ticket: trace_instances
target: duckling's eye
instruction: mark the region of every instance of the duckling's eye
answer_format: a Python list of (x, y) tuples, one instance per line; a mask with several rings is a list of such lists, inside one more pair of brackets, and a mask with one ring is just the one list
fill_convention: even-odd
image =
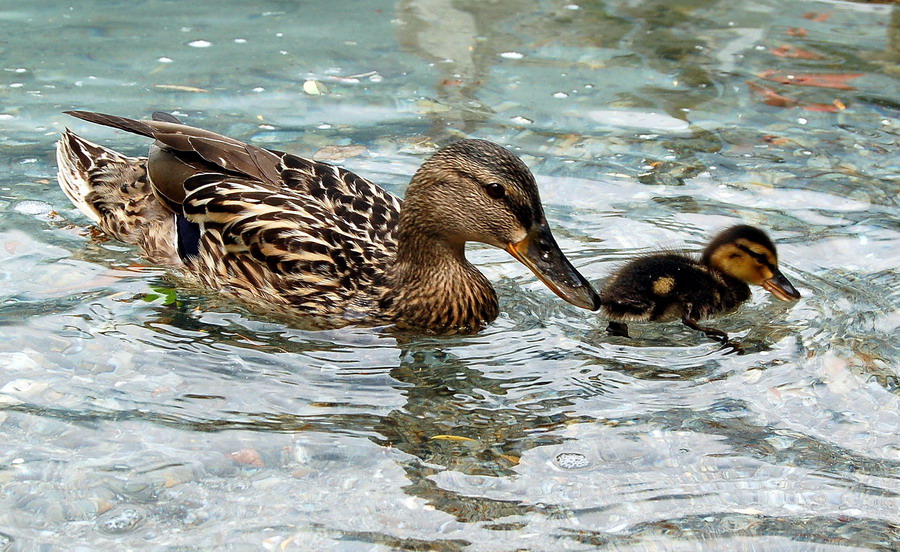
[(505, 189), (501, 184), (497, 183), (490, 183), (485, 188), (486, 193), (492, 198), (497, 199), (504, 197), (505, 193)]

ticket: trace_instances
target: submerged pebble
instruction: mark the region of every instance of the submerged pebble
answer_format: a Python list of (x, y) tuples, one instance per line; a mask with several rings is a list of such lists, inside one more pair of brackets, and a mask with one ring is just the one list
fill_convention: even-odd
[(0, 390), (0, 405), (18, 405), (35, 399), (45, 392), (49, 387), (49, 382), (24, 379), (16, 379), (5, 384)]
[(554, 460), (559, 467), (568, 470), (580, 469), (590, 466), (590, 460), (584, 455), (580, 453), (568, 452), (564, 452), (557, 455)]
[(32, 357), (39, 357), (40, 355), (33, 351), (20, 351), (16, 352), (0, 352), (0, 366), (11, 372), (25, 372), (32, 371), (38, 368), (40, 364)]
[(35, 217), (44, 220), (49, 220), (53, 215), (54, 211), (51, 205), (42, 201), (32, 200), (18, 201), (13, 208), (18, 213)]
[(146, 517), (145, 511), (140, 507), (128, 505), (120, 505), (107, 512), (97, 519), (96, 524), (97, 529), (104, 533), (113, 534), (122, 534), (127, 533), (133, 530), (143, 522)]

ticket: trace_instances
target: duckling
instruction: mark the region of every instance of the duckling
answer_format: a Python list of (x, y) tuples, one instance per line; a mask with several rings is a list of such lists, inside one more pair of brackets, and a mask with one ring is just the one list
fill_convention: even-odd
[(519, 158), (497, 144), (477, 139), (460, 140), (439, 150), (413, 175), (403, 202), (378, 186), (347, 170), (282, 152), (260, 148), (212, 132), (185, 125), (169, 114), (157, 113), (148, 122), (86, 111), (69, 111), (71, 116), (154, 139), (147, 157), (131, 158), (83, 139), (67, 129), (57, 145), (58, 182), (73, 204), (110, 236), (139, 247), (145, 258), (193, 277), (202, 284), (256, 304), (347, 324), (389, 324), (438, 332), (476, 331), (498, 316), (498, 299), (490, 282), (465, 258), (465, 242), (478, 241), (507, 250), (559, 296), (578, 307), (599, 309), (599, 296), (559, 249), (545, 217), (533, 174)]
[(705, 333), (709, 338), (728, 342), (727, 333), (715, 328), (699, 326), (698, 321), (714, 315), (731, 311), (750, 298), (751, 294), (748, 284), (760, 285), (780, 300), (789, 301), (799, 299), (801, 295), (779, 270), (775, 245), (763, 231), (753, 226), (737, 225), (724, 230), (713, 239), (705, 249), (699, 261), (688, 256), (676, 253), (658, 253), (633, 260), (615, 272), (610, 278), (600, 296), (602, 310), (610, 320), (608, 331), (613, 335), (628, 337), (626, 321), (664, 322), (679, 319), (688, 327)]

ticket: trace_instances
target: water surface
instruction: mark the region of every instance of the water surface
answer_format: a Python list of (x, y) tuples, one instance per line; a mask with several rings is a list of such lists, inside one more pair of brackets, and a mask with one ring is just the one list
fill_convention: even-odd
[[(900, 408), (898, 377), (900, 226), (898, 222), (898, 113), (900, 109), (900, 12), (890, 4), (823, 1), (540, 1), (263, 2), (221, 5), (149, 0), (140, 2), (10, 4), (0, 8), (0, 296), (0, 551), (125, 549), (196, 550), (896, 550), (900, 535)], [(135, 156), (147, 151), (141, 139), (66, 118), (64, 109), (90, 109), (142, 118), (157, 109), (175, 111), (188, 122), (261, 145), (309, 156), (318, 152), (401, 195), (414, 169), (439, 145), (463, 136), (491, 139), (512, 148), (534, 170), (557, 240), (580, 270), (597, 284), (627, 257), (662, 247), (698, 252), (715, 231), (741, 221), (766, 227), (777, 243), (783, 270), (804, 295), (797, 304), (778, 303), (761, 289), (737, 312), (714, 321), (742, 343), (745, 355), (734, 355), (679, 325), (632, 325), (633, 340), (606, 336), (606, 320), (563, 303), (504, 252), (474, 245), (468, 254), (499, 290), (502, 316), (476, 336), (403, 335), (388, 328), (311, 329), (287, 326), (206, 291), (180, 287), (173, 274), (145, 265), (132, 247), (95, 239), (55, 183), (54, 141), (64, 126)]]

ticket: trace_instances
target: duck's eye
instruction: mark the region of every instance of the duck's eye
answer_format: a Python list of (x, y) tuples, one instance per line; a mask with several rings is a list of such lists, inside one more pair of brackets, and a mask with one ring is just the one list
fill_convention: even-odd
[(497, 183), (490, 183), (485, 188), (486, 193), (492, 198), (497, 199), (502, 198), (505, 194), (505, 189), (501, 184)]

